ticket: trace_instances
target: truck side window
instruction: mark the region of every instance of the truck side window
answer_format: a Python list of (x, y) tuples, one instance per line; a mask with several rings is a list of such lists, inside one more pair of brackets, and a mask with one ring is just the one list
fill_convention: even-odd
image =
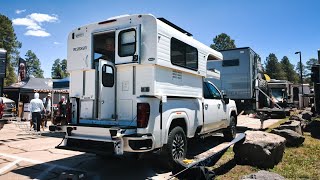
[(122, 57), (131, 56), (135, 54), (136, 50), (136, 31), (133, 29), (130, 29), (122, 31), (119, 34), (118, 49), (118, 53), (120, 57)]
[(205, 84), (206, 84), (211, 94), (211, 98), (209, 99), (221, 99), (221, 95), (219, 91), (211, 84), (206, 82)]
[(102, 70), (102, 83), (104, 87), (113, 87), (114, 83), (114, 70), (112, 66), (107, 65), (103, 65)]
[(212, 97), (212, 96), (206, 84), (204, 82), (203, 84), (203, 95), (205, 99), (211, 99)]

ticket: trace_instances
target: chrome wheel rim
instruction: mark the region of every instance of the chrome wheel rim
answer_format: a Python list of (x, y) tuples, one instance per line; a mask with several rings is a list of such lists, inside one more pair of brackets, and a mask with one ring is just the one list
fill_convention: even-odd
[(182, 135), (182, 134), (178, 133), (180, 134), (176, 134), (174, 137), (172, 145), (172, 155), (173, 159), (182, 159), (184, 157), (185, 145), (184, 139)]

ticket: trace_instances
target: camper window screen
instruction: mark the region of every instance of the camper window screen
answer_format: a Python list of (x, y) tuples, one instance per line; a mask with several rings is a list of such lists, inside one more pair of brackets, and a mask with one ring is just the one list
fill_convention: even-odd
[(113, 67), (112, 67), (108, 65), (103, 65), (102, 70), (102, 83), (104, 87), (113, 87), (114, 83), (114, 71)]
[(129, 29), (127, 30), (121, 31), (119, 34), (118, 44), (119, 46), (118, 53), (120, 57), (122, 57), (131, 56), (135, 54), (136, 48), (136, 33), (135, 29)]
[(197, 49), (174, 38), (172, 38), (171, 41), (171, 63), (175, 65), (184, 67), (190, 69), (197, 70), (198, 68), (198, 53)]
[(222, 62), (222, 66), (239, 66), (239, 59), (235, 59), (231, 60), (223, 60)]

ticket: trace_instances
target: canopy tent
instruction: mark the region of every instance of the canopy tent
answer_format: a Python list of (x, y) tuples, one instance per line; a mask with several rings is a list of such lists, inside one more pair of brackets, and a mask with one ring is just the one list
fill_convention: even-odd
[(58, 102), (60, 97), (60, 94), (68, 94), (69, 92), (68, 87), (55, 89), (53, 87), (53, 82), (57, 80), (55, 80), (48, 78), (31, 78), (33, 77), (29, 78), (25, 81), (18, 82), (4, 88), (4, 94), (9, 98), (15, 101), (16, 103), (21, 101), (25, 103), (29, 103), (32, 98), (33, 100), (33, 95), (36, 91), (40, 94), (40, 98), (44, 98), (48, 93), (54, 93), (58, 95), (59, 96), (53, 97), (53, 102)]

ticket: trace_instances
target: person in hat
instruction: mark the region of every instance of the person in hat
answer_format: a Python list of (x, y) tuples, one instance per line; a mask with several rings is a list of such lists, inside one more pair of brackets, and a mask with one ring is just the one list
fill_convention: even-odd
[(51, 114), (51, 105), (52, 107), (51, 100), (51, 93), (47, 93), (49, 94), (43, 99), (44, 109), (45, 107), (45, 112), (44, 117), (45, 121), (44, 124), (45, 122), (44, 126), (47, 127), (47, 119), (50, 118)]

